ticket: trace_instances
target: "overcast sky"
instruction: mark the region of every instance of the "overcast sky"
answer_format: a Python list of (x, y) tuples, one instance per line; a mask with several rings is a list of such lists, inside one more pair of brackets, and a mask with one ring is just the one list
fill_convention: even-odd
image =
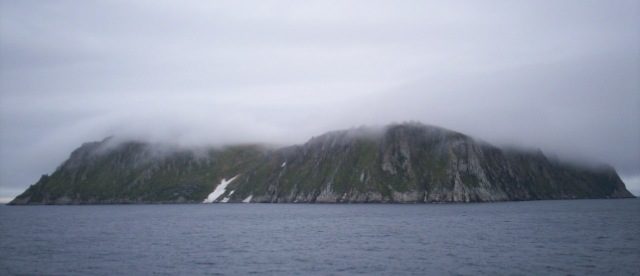
[(457, 130), (499, 145), (507, 144), (541, 148), (545, 152), (567, 158), (609, 163), (616, 168), (634, 194), (640, 194), (640, 1), (626, 1), (236, 1), (0, 1), (0, 198), (13, 198), (45, 173), (50, 173), (82, 142), (98, 140), (110, 135), (189, 145), (247, 142), (300, 143), (327, 130), (413, 120)]

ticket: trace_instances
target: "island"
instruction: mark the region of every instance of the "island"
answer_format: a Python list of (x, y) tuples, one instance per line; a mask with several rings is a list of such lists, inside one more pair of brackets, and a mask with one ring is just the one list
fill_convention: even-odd
[(85, 143), (80, 147), (50, 175), (44, 175), (9, 204), (13, 205), (34, 204), (132, 204), (157, 203), (407, 203), (521, 201), (527, 200), (606, 198), (627, 198), (634, 197), (611, 166), (578, 164), (544, 156), (542, 151), (498, 147), (458, 132), (439, 127), (412, 122), (376, 127), (361, 127), (331, 132), (312, 138), (304, 144), (282, 147), (252, 144), (191, 148), (137, 141), (124, 141), (111, 137), (98, 142)]

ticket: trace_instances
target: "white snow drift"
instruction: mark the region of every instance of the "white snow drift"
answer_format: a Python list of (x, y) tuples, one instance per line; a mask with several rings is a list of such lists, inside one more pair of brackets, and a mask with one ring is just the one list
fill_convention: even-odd
[[(232, 179), (227, 180), (223, 178), (221, 182), (216, 187), (213, 192), (211, 192), (208, 196), (203, 202), (204, 203), (209, 203), (216, 202), (218, 198), (226, 192), (226, 187), (238, 177), (238, 175), (235, 176), (231, 178)], [(224, 202), (227, 202), (229, 198), (225, 198), (220, 201)], [(233, 191), (229, 194), (230, 196), (233, 192)]]

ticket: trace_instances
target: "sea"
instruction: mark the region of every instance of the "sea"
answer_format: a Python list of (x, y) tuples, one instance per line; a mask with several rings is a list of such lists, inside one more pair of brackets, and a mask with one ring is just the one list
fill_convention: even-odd
[(223, 204), (153, 205), (38, 206), (0, 206), (0, 275), (335, 275), (363, 274), (368, 275), (640, 275), (640, 199), (603, 199), (455, 204)]

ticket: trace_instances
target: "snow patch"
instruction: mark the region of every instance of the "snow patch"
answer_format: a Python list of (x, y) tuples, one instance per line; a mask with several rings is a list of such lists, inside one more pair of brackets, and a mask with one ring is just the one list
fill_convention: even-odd
[(251, 199), (252, 199), (253, 195), (251, 195), (249, 196), (242, 201), (244, 203), (250, 203)]
[[(219, 197), (226, 192), (226, 187), (234, 180), (239, 176), (237, 175), (231, 178), (232, 179), (227, 180), (223, 178), (221, 182), (216, 187), (213, 192), (211, 192), (208, 196), (203, 202), (204, 203), (210, 203), (215, 202), (218, 198)], [(234, 192), (232, 191), (229, 195), (230, 195)], [(228, 198), (224, 198), (227, 200), (228, 202)], [(221, 202), (225, 202), (227, 201), (223, 201)]]
[(286, 166), (287, 162), (286, 161), (282, 163), (281, 167), (284, 168)]
[(229, 192), (228, 196), (224, 198), (219, 202), (221, 202), (225, 203), (229, 201), (230, 197), (235, 191), (236, 190), (231, 190), (233, 191)]

